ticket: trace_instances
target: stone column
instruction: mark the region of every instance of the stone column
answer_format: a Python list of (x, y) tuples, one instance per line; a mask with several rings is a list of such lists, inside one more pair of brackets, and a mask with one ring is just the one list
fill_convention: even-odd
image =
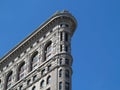
[(25, 62), (26, 64), (26, 73), (29, 73), (31, 70), (31, 64), (30, 55), (27, 55), (26, 58)]
[(18, 79), (18, 64), (16, 64), (15, 66), (14, 64), (13, 73), (13, 82), (16, 82)]
[(41, 52), (42, 50), (41, 58), (42, 56), (41, 60), (42, 62), (45, 61), (45, 56), (44, 45), (41, 45)]
[(38, 67), (41, 63), (42, 54), (41, 56), (42, 53), (41, 52), (41, 47), (39, 52), (38, 50), (38, 60), (39, 58), (38, 63)]
[(3, 90), (6, 90), (6, 86), (7, 80), (6, 81), (7, 74), (5, 74), (7, 73), (3, 74), (3, 85), (2, 83), (3, 87), (2, 85)]
[(63, 41), (62, 48), (63, 46), (62, 51), (65, 52), (65, 46), (66, 48), (65, 41), (65, 32), (63, 32)]
[(5, 82), (4, 83), (5, 80), (4, 75), (2, 75), (1, 80), (0, 90), (4, 90)]

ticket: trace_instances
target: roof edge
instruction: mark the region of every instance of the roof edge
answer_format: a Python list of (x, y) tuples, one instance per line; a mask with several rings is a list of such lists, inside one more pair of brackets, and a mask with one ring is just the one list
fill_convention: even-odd
[(59, 17), (64, 16), (69, 16), (71, 19), (72, 17), (72, 19), (74, 22), (76, 26), (73, 28), (76, 29), (77, 25), (77, 21), (76, 20), (68, 11), (64, 10), (62, 11), (61, 12), (59, 11), (55, 12), (48, 20), (43, 23), (34, 31), (23, 40), (12, 49), (8, 52), (1, 58), (0, 59), (0, 64), (11, 55), (13, 54), (13, 52), (17, 50), (18, 49), (20, 49), (18, 48), (25, 44), (29, 39), (30, 41), (30, 37), (31, 38), (35, 35), (37, 35), (35, 34), (41, 30), (46, 26), (53, 20)]

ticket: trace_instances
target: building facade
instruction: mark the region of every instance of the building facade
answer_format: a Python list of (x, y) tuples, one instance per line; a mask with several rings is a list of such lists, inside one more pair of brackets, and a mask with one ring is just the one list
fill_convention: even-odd
[(71, 90), (72, 88), (71, 82), (72, 83), (71, 79), (72, 73), (72, 69), (71, 67), (73, 59), (71, 55), (71, 38), (76, 28), (76, 19), (67, 11), (62, 11), (56, 13), (29, 36), (20, 43), (3, 57), (0, 60), (0, 90)]

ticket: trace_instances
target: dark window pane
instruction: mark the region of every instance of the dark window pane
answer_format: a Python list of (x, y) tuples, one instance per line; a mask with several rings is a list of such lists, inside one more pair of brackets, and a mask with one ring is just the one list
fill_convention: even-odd
[(59, 90), (62, 90), (62, 82), (59, 82)]
[(65, 64), (69, 65), (69, 60), (67, 59), (65, 59)]
[(37, 80), (37, 76), (36, 74), (33, 78), (33, 81)]
[(40, 86), (42, 89), (45, 85), (45, 83), (43, 79), (40, 84)]
[(59, 77), (62, 77), (62, 68), (59, 72)]
[(60, 33), (60, 40), (61, 42), (63, 40), (63, 36), (61, 31)]
[(47, 80), (47, 84), (50, 84), (51, 80), (51, 76), (48, 76)]
[(41, 72), (41, 75), (44, 75), (45, 74), (45, 70), (44, 68)]
[(65, 77), (68, 78), (69, 78), (69, 70), (65, 70)]
[(65, 33), (65, 41), (68, 41), (68, 35), (69, 34)]
[(68, 82), (65, 82), (65, 90), (69, 90), (70, 88), (70, 86)]
[(62, 45), (60, 45), (60, 53), (62, 50)]

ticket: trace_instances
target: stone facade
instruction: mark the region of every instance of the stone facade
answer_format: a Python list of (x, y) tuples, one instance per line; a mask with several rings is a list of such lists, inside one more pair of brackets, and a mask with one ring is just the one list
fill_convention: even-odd
[(61, 11), (63, 12), (58, 12), (56, 13), (42, 25), (24, 40), (9, 52), (2, 58), (0, 60), (0, 90), (71, 90), (72, 87), (71, 82), (72, 70), (71, 66), (73, 60), (71, 54), (71, 38), (76, 28), (76, 23), (77, 25), (75, 18), (67, 11)]

